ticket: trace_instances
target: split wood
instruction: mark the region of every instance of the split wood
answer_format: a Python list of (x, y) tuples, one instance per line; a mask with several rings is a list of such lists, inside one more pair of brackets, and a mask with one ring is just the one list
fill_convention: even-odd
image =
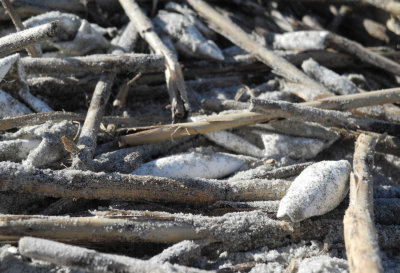
[[(203, 134), (218, 130), (222, 130), (258, 123), (266, 122), (279, 115), (273, 114), (265, 114), (246, 112), (237, 113), (214, 116), (207, 117), (204, 121), (200, 121), (184, 123), (180, 123), (171, 125), (157, 126), (151, 129), (143, 131), (138, 133), (122, 136), (119, 139), (120, 146), (131, 145), (137, 145), (157, 142), (189, 135)], [(354, 107), (369, 106), (377, 104), (393, 102), (399, 101), (400, 97), (400, 88), (396, 88), (386, 90), (364, 93), (331, 97), (313, 102), (300, 103), (299, 106), (309, 106), (332, 109), (349, 109)], [(244, 103), (236, 103), (240, 108), (244, 107)], [(380, 122), (386, 125), (391, 125), (391, 123)], [(347, 118), (342, 112), (338, 115), (343, 115)], [(344, 120), (346, 125), (349, 121)], [(367, 120), (372, 122), (372, 118)], [(366, 126), (369, 124), (363, 124)]]
[[(138, 242), (161, 243), (175, 243), (185, 240), (192, 240), (207, 239), (211, 242), (221, 242), (224, 249), (237, 251), (253, 249), (264, 247), (274, 248), (303, 240), (323, 240), (328, 236), (335, 243), (343, 243), (343, 226), (341, 220), (319, 219), (306, 220), (296, 225), (283, 221), (273, 220), (265, 212), (257, 211), (230, 213), (217, 217), (213, 217), (181, 213), (173, 214), (160, 212), (111, 210), (95, 212), (95, 217), (46, 216), (26, 215), (0, 215), (0, 241), (4, 243), (14, 243), (24, 236), (31, 236), (50, 239), (68, 243), (90, 246), (108, 243), (133, 243)], [(399, 247), (400, 230), (395, 226), (383, 226), (377, 225), (380, 246), (384, 249)]]
[(210, 27), (228, 39), (241, 48), (257, 57), (261, 61), (270, 67), (278, 74), (290, 81), (303, 84), (309, 88), (310, 88), (316, 91), (313, 93), (302, 93), (298, 95), (307, 101), (313, 100), (322, 97), (332, 95), (326, 88), (310, 78), (293, 65), (270, 50), (256, 42), (253, 38), (230, 20), (222, 15), (204, 1), (200, 0), (188, 0), (189, 4), (203, 17), (207, 19), (210, 23)]
[(350, 176), (350, 202), (349, 207), (346, 211), (343, 221), (344, 225), (344, 234), (347, 256), (349, 263), (350, 272), (355, 273), (368, 272), (372, 273), (383, 272), (382, 263), (380, 259), (378, 241), (376, 231), (374, 224), (373, 195), (373, 180), (371, 172), (373, 165), (374, 149), (376, 141), (374, 138), (365, 134), (361, 134), (357, 139), (356, 144), (353, 161), (353, 171)]
[(19, 251), (23, 256), (38, 260), (46, 261), (61, 266), (66, 266), (87, 272), (102, 272), (106, 273), (110, 272), (119, 273), (139, 273), (158, 272), (173, 273), (177, 272), (186, 273), (193, 273), (212, 272), (184, 266), (180, 265), (174, 265), (167, 262), (147, 261), (125, 256), (109, 254), (99, 252), (81, 247), (74, 246), (48, 240), (30, 237), (22, 237), (18, 243)]
[(83, 72), (92, 72), (96, 73), (111, 72), (118, 73), (122, 71), (127, 72), (136, 72), (140, 71), (147, 72), (156, 72), (163, 71), (165, 64), (163, 55), (147, 54), (131, 54), (133, 53), (117, 55), (109, 54), (101, 54), (78, 57), (45, 58), (32, 58), (28, 57), (20, 59), (26, 72), (32, 74), (75, 74)]
[(53, 21), (55, 22), (48, 23), (35, 27), (20, 31), (0, 38), (0, 57), (6, 56), (14, 52), (24, 49), (26, 46), (36, 44), (49, 39), (56, 36), (61, 30), (61, 28), (58, 21)]
[[(18, 31), (24, 30), (25, 28), (21, 20), (16, 11), (12, 5), (9, 0), (1, 0), (3, 6), (7, 12), (11, 19), (17, 30)], [(28, 45), (27, 44), (26, 49), (28, 53), (31, 57), (38, 57), (41, 55), (39, 51), (37, 50), (35, 46), (31, 45)]]
[(134, 0), (119, 0), (126, 13), (137, 29), (141, 36), (150, 46), (156, 53), (165, 56), (166, 64), (165, 76), (168, 90), (171, 102), (172, 118), (185, 118), (190, 110), (189, 103), (187, 97), (187, 92), (186, 87), (180, 65), (173, 55), (173, 54), (162, 41), (156, 33), (150, 20), (142, 11)]

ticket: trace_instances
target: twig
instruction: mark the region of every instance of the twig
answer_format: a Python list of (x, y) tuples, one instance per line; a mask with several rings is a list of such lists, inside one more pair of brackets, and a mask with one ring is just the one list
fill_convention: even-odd
[(49, 23), (45, 24), (35, 27), (14, 33), (0, 38), (0, 57), (3, 57), (7, 55), (20, 50), (24, 48), (29, 45), (35, 44), (49, 39), (57, 35), (60, 32), (59, 21)]
[[(15, 26), (18, 32), (19, 31), (26, 29), (25, 28), (21, 21), (21, 20), (18, 14), (12, 5), (9, 1), (10, 0), (1, 0), (3, 6), (7, 12)], [(31, 45), (27, 45), (26, 48), (27, 52), (29, 53), (31, 57), (38, 57), (41, 55), (35, 47), (36, 46)]]
[(382, 9), (386, 11), (391, 14), (399, 16), (400, 14), (400, 3), (396, 2), (398, 1), (388, 0), (362, 0), (362, 2), (365, 2)]
[(174, 273), (172, 272), (193, 273), (210, 272), (178, 265), (173, 265), (167, 262), (162, 263), (155, 261), (146, 261), (130, 257), (103, 253), (81, 247), (73, 246), (53, 241), (30, 237), (24, 237), (20, 239), (18, 244), (20, 253), (24, 256), (35, 259), (50, 262), (62, 266), (67, 266), (72, 268), (89, 272), (97, 272), (140, 273), (161, 272)]
[(28, 73), (45, 74), (75, 74), (83, 72), (94, 72), (96, 73), (111, 72), (117, 73), (122, 71), (133, 72), (137, 72), (141, 71), (146, 72), (155, 72), (162, 71), (164, 67), (164, 57), (160, 55), (150, 54), (123, 54), (119, 55), (103, 54), (96, 55), (92, 55), (79, 57), (47, 58), (33, 58), (27, 57), (21, 59), (23, 66)]
[[(86, 117), (82, 129), (78, 142), (78, 146), (80, 146), (80, 152), (73, 158), (72, 167), (76, 169), (96, 169), (92, 162), (97, 144), (97, 135), (103, 115), (104, 115), (105, 107), (108, 102), (111, 93), (111, 89), (117, 72), (113, 72), (106, 72), (102, 74), (96, 85)], [(136, 35), (122, 34), (126, 39), (120, 40), (121, 45), (133, 44), (136, 39)], [(122, 48), (116, 48), (111, 52), (118, 55), (122, 54)], [(131, 27), (126, 27), (125, 32), (137, 32)], [(139, 66), (138, 69), (142, 70), (145, 67)]]
[(376, 231), (375, 230), (373, 217), (373, 179), (370, 170), (373, 165), (374, 148), (376, 141), (373, 137), (363, 134), (358, 137), (354, 154), (353, 165), (354, 172), (350, 176), (350, 204), (343, 219), (344, 227), (344, 233), (346, 249), (350, 268), (350, 272), (383, 272), (381, 261), (379, 255), (379, 249)]
[(37, 169), (16, 163), (8, 162), (0, 162), (0, 191), (30, 192), (36, 194), (57, 197), (112, 200), (144, 200), (165, 201), (183, 203), (210, 203), (223, 200), (236, 201), (279, 200), (290, 185), (291, 181), (259, 179), (236, 181), (197, 179), (174, 179), (150, 176), (127, 175), (118, 173), (97, 173), (89, 171), (81, 172), (74, 170), (63, 170), (55, 171), (48, 169)]
[(358, 129), (381, 133), (386, 133), (397, 136), (400, 135), (400, 125), (379, 120), (369, 118), (352, 116), (350, 113), (322, 109), (294, 104), (282, 101), (272, 101), (252, 99), (251, 111), (264, 113), (273, 117), (278, 118), (276, 117), (286, 118), (294, 120), (307, 120), (323, 124), (328, 126), (339, 127), (350, 129)]
[(137, 29), (142, 37), (156, 53), (164, 55), (166, 62), (165, 76), (170, 97), (172, 110), (172, 114), (173, 118), (184, 118), (190, 110), (186, 92), (186, 87), (180, 65), (174, 57), (172, 53), (164, 44), (155, 32), (152, 24), (148, 17), (142, 12), (140, 8), (134, 0), (119, 0), (126, 13)]
[[(223, 248), (236, 251), (253, 249), (263, 247), (273, 248), (302, 240), (322, 240), (328, 235), (332, 237), (333, 242), (343, 243), (343, 228), (342, 221), (336, 220), (321, 219), (307, 220), (295, 226), (283, 221), (272, 220), (265, 212), (258, 211), (230, 213), (220, 217), (211, 217), (188, 214), (172, 214), (159, 212), (121, 211), (114, 211), (96, 212), (96, 217), (70, 217), (14, 215), (0, 215), (0, 241), (14, 243), (22, 236), (33, 236), (82, 245), (97, 245), (107, 243), (136, 242), (175, 243), (185, 240), (207, 239), (213, 242), (223, 242)], [(381, 226), (377, 226), (381, 247), (385, 249), (398, 247), (400, 231), (396, 226)]]
[(281, 75), (290, 81), (301, 83), (316, 91), (312, 94), (305, 94), (302, 98), (308, 101), (320, 97), (331, 95), (329, 91), (319, 84), (307, 76), (283, 58), (275, 54), (266, 48), (261, 46), (239, 27), (227, 18), (222, 15), (213, 8), (203, 1), (199, 0), (188, 0), (189, 4), (202, 16), (211, 22), (211, 26), (218, 32), (246, 51), (256, 56), (259, 60), (263, 62), (273, 69), (277, 73)]

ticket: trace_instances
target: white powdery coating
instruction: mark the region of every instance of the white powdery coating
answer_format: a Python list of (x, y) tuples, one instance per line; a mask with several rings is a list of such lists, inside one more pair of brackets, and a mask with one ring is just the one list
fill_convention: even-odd
[(273, 45), (274, 49), (297, 50), (303, 51), (312, 50), (321, 50), (325, 49), (325, 40), (328, 33), (327, 31), (299, 31), (295, 32), (290, 32), (283, 34), (278, 34), (274, 36), (274, 40)]
[(237, 171), (246, 164), (246, 160), (239, 156), (223, 153), (208, 154), (204, 153), (193, 152), (191, 153), (185, 153), (161, 158), (144, 164), (132, 173), (138, 175), (149, 175), (174, 178), (218, 178), (226, 176)]
[(0, 141), (0, 160), (17, 161), (24, 159), (28, 156), (29, 152), (39, 146), (40, 142), (40, 140), (36, 139), (20, 139), (16, 140), (12, 140)]
[(310, 138), (301, 137), (297, 137), (273, 133), (261, 132), (261, 138), (264, 144), (264, 156), (267, 157), (289, 157), (293, 159), (309, 159), (314, 158), (317, 154), (323, 150), (325, 146), (325, 142), (323, 140)]
[(32, 113), (32, 112), (29, 108), (7, 93), (2, 90), (0, 90), (0, 118), (19, 116)]
[(338, 161), (322, 161), (314, 164), (308, 167), (293, 181), (286, 194), (280, 202), (277, 214), (277, 218), (285, 218), (289, 217), (292, 222), (298, 222), (310, 217), (324, 214), (332, 210), (339, 205), (346, 195), (348, 191), (348, 181), (351, 169), (350, 163), (346, 160)]
[(317, 62), (310, 58), (302, 63), (302, 68), (305, 73), (311, 77), (315, 79), (321, 83), (330, 90), (338, 94), (342, 95), (360, 93), (356, 85), (350, 81), (331, 70), (317, 63)]
[(339, 273), (348, 273), (348, 264), (346, 260), (328, 256), (329, 255), (322, 255), (320, 256), (306, 258), (300, 262), (297, 273), (332, 273), (330, 272)]
[(241, 137), (227, 131), (221, 130), (220, 131), (216, 131), (204, 134), (206, 138), (223, 147), (227, 149), (236, 153), (241, 154), (252, 156), (260, 158), (264, 156), (264, 154), (262, 150)]

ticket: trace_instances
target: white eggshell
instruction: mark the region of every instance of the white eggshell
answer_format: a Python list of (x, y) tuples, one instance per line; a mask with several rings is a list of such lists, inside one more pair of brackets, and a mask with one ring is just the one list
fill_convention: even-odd
[(277, 218), (288, 218), (293, 222), (298, 222), (310, 217), (324, 214), (332, 210), (339, 205), (346, 195), (348, 191), (348, 182), (351, 169), (350, 163), (346, 160), (338, 161), (322, 161), (314, 164), (308, 167), (293, 181), (286, 194), (280, 202), (277, 214)]
[(246, 164), (246, 160), (240, 156), (223, 153), (216, 153), (212, 154), (193, 152), (191, 153), (185, 153), (166, 157), (155, 160), (142, 165), (142, 166), (133, 172), (131, 174), (144, 175), (149, 175), (176, 178), (218, 178), (226, 176), (237, 171)]

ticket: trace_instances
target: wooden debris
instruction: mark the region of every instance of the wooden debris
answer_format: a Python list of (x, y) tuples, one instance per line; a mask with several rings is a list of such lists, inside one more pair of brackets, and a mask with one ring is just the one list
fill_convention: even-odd
[(49, 23), (28, 29), (12, 34), (0, 38), (0, 57), (3, 57), (7, 55), (20, 50), (26, 47), (26, 46), (36, 44), (51, 38), (57, 35), (61, 30), (57, 21)]
[(373, 196), (373, 179), (370, 170), (373, 164), (373, 158), (374, 148), (376, 141), (373, 137), (363, 134), (357, 138), (353, 162), (353, 172), (350, 177), (350, 204), (347, 210), (343, 221), (344, 225), (344, 232), (347, 255), (349, 263), (350, 272), (364, 272), (367, 267), (369, 272), (383, 272), (383, 270), (379, 254), (379, 250), (376, 231), (374, 225)]
[(163, 43), (155, 32), (151, 22), (141, 10), (134, 0), (120, 0), (120, 2), (128, 16), (134, 24), (142, 38), (146, 40), (146, 41), (156, 53), (163, 55), (165, 57), (166, 65), (165, 76), (170, 97), (173, 118), (185, 118), (190, 108), (187, 97), (185, 84), (180, 66), (170, 50)]
[(45, 261), (63, 266), (68, 266), (76, 269), (94, 272), (122, 272), (137, 273), (152, 272), (156, 271), (165, 272), (200, 273), (205, 271), (172, 264), (166, 262), (162, 263), (156, 262), (151, 262), (123, 256), (101, 253), (88, 249), (80, 247), (68, 245), (48, 240), (30, 237), (22, 237), (18, 243), (19, 249), (22, 255), (31, 258)]

